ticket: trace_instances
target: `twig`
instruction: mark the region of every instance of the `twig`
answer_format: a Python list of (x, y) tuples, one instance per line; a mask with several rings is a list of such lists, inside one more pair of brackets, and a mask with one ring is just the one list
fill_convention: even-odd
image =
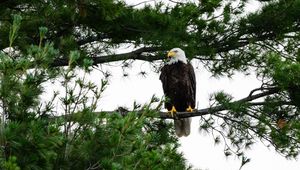
[(129, 6), (131, 7), (135, 7), (149, 2), (154, 1), (156, 0), (146, 0), (145, 1)]

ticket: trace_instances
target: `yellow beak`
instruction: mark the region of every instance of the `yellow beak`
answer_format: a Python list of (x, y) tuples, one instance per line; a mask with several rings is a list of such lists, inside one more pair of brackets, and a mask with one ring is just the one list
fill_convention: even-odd
[(167, 55), (168, 57), (169, 58), (174, 57), (176, 53), (173, 51), (169, 51)]

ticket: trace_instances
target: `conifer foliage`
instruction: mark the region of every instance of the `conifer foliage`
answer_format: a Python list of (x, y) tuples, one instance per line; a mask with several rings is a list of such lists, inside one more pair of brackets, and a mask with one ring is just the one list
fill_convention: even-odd
[[(131, 5), (121, 0), (80, 0), (72, 1), (50, 0), (15, 1), (1, 0), (0, 5), (0, 109), (1, 116), (0, 135), (0, 169), (150, 169), (184, 169), (188, 168), (182, 155), (176, 151), (178, 143), (170, 124), (160, 119), (158, 114), (161, 102), (154, 98), (146, 105), (135, 104), (133, 110), (121, 115), (119, 111), (113, 113), (97, 112), (99, 100), (108, 84), (109, 73), (105, 73), (101, 82), (93, 83), (87, 78), (90, 71), (99, 65), (115, 61), (123, 61), (123, 67), (128, 67), (133, 60), (144, 60), (150, 62), (163, 59), (166, 50), (176, 47), (182, 47), (191, 59), (201, 61), (213, 76), (225, 76), (230, 77), (238, 71), (246, 75), (253, 71), (261, 82), (261, 86), (254, 89), (244, 98), (238, 101), (224, 91), (211, 95), (211, 105), (206, 114), (202, 114), (199, 129), (213, 134), (216, 143), (223, 143), (225, 147), (224, 152), (227, 157), (234, 154), (240, 157), (243, 165), (249, 162), (244, 152), (256, 142), (261, 141), (273, 147), (285, 157), (294, 158), (298, 156), (300, 148), (300, 62), (299, 42), (300, 38), (300, 0), (278, 0), (258, 1), (261, 6), (257, 11), (249, 13), (245, 10), (249, 0), (240, 0), (224, 1), (220, 0), (148, 1)], [(124, 46), (133, 46), (133, 50), (127, 53), (115, 54), (115, 50)], [(46, 87), (50, 82), (64, 90), (49, 92)], [(45, 101), (41, 99), (47, 94), (53, 97)]]

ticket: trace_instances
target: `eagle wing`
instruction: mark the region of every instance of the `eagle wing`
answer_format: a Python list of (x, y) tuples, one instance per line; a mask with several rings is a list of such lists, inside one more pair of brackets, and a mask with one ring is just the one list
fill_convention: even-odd
[[(167, 87), (169, 87), (168, 76), (169, 73), (167, 72), (169, 72), (167, 68), (168, 67), (170, 66), (166, 65), (161, 69), (161, 73), (159, 79), (161, 80), (163, 87), (163, 91), (165, 96), (169, 96), (170, 94), (170, 88)], [(165, 101), (165, 107), (169, 109), (167, 110), (170, 110), (172, 106), (170, 105), (172, 104), (167, 101)]]
[(191, 96), (191, 100), (190, 103), (192, 108), (195, 108), (196, 94), (196, 79), (194, 69), (192, 65), (190, 64), (192, 63), (188, 63), (187, 68), (188, 66), (188, 75), (190, 80), (189, 82), (191, 83), (188, 90), (189, 90), (189, 95)]
[[(162, 82), (163, 87), (163, 91), (166, 97), (168, 97), (166, 103), (165, 101), (165, 106), (169, 111), (172, 107), (172, 102), (173, 104), (178, 109), (183, 111), (189, 106), (190, 106), (195, 109), (196, 87), (196, 82), (195, 73), (193, 67), (190, 63), (186, 64), (182, 63), (180, 63), (176, 65), (165, 65), (161, 70), (160, 79)], [(170, 100), (172, 101), (167, 101)]]

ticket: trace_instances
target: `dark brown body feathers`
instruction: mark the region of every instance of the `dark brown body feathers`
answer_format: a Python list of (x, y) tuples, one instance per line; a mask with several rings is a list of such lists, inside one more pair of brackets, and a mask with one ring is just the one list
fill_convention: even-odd
[[(169, 112), (172, 108), (174, 105), (177, 111), (178, 112), (184, 112), (190, 105), (193, 110), (195, 108), (196, 94), (196, 82), (194, 70), (190, 63), (186, 64), (180, 61), (179, 62), (172, 64), (164, 66), (161, 70), (160, 80), (162, 81), (163, 89), (165, 96), (166, 96), (165, 107)], [(180, 119), (175, 119), (174, 122), (176, 135), (180, 137), (183, 136), (187, 136), (190, 134), (191, 122), (191, 118), (184, 118)]]
[(179, 113), (180, 112), (186, 111), (189, 105), (193, 108), (195, 108), (196, 83), (194, 70), (191, 64), (190, 63), (186, 64), (179, 61), (179, 62), (170, 65), (166, 65), (162, 68), (160, 78), (161, 82), (162, 80), (164, 94), (167, 98), (166, 102), (165, 103), (165, 108), (169, 110), (171, 110), (173, 105)]

